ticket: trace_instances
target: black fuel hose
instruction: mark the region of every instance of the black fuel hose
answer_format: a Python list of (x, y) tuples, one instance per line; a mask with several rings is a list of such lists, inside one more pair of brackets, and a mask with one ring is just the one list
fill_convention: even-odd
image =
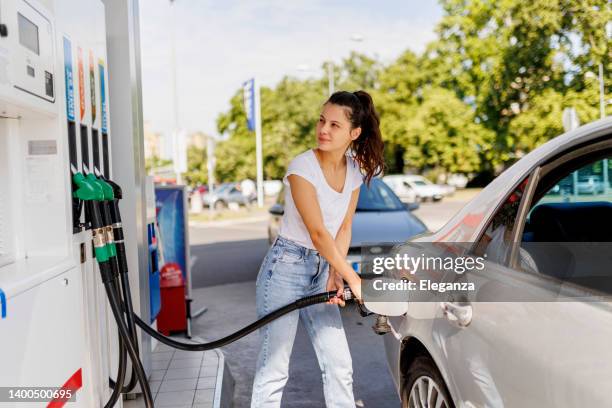
[(127, 360), (127, 349), (125, 345), (121, 336), (119, 336), (119, 360), (117, 378), (111, 385), (113, 390), (111, 395), (104, 407), (107, 408), (113, 408), (117, 402), (123, 391), (122, 386), (125, 379)]
[[(126, 325), (123, 319), (120, 302), (110, 280), (102, 278), (112, 312), (118, 328), (119, 334), (122, 338), (134, 368), (143, 393), (145, 405), (148, 408), (154, 407), (153, 399), (148, 381), (143, 367), (132, 341)], [(101, 272), (103, 276), (108, 276), (112, 273), (108, 262), (99, 262)], [(121, 385), (123, 381), (117, 381), (117, 385)]]
[[(119, 335), (122, 339), (124, 348), (129, 356), (143, 393), (146, 408), (153, 408), (153, 399), (148, 381), (137, 351), (134, 346), (129, 332), (126, 325), (121, 307), (121, 294), (118, 295), (116, 275), (114, 269), (108, 260), (102, 260), (98, 259), (98, 262), (101, 279), (104, 285), (108, 300), (118, 329)], [(96, 201), (88, 201), (91, 210), (92, 226), (95, 236), (104, 234), (104, 224), (100, 209), (100, 203)], [(116, 390), (122, 388), (124, 378), (119, 381), (117, 381), (113, 390), (114, 395)], [(96, 239), (94, 239), (94, 245), (96, 245)]]
[[(134, 313), (134, 318), (137, 325), (145, 332), (157, 340), (169, 346), (180, 350), (191, 351), (201, 351), (219, 348), (235, 341), (247, 335), (261, 327), (280, 317), (293, 311), (319, 303), (324, 303), (336, 296), (337, 291), (330, 291), (305, 297), (300, 299), (266, 315), (258, 320), (232, 334), (217, 340), (206, 343), (185, 343), (175, 340), (160, 333), (141, 320), (139, 316)], [(349, 288), (344, 288), (344, 300), (348, 301), (353, 299), (352, 293)]]

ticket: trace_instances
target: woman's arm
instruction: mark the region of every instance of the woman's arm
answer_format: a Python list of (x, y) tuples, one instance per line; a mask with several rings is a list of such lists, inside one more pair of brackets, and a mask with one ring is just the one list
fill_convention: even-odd
[[(342, 253), (338, 248), (334, 239), (325, 227), (322, 216), (315, 189), (313, 185), (305, 179), (297, 175), (293, 174), (288, 176), (288, 180), (290, 184), (292, 197), (299, 213), (308, 231), (314, 246), (330, 265), (348, 284), (356, 297), (361, 298), (361, 282), (360, 278), (357, 274), (348, 264), (345, 259), (346, 253)], [(352, 223), (352, 213), (354, 213), (356, 205), (355, 192), (353, 193), (347, 214), (351, 213), (350, 220)], [(349, 225), (348, 238), (348, 242), (345, 243), (347, 251), (350, 243), (350, 227)], [(343, 224), (347, 220), (346, 215)]]
[[(353, 216), (355, 212), (359, 195), (359, 189), (355, 189), (352, 193), (350, 202), (344, 219), (339, 229), (335, 239), (336, 246), (340, 253), (346, 258), (350, 246), (352, 231), (352, 224)], [(344, 287), (344, 282), (342, 278), (331, 265), (329, 271), (329, 276), (326, 288), (327, 291), (337, 290), (337, 297), (330, 300), (328, 303), (333, 304), (337, 304), (341, 306), (345, 305), (344, 300), (340, 298)]]
[(359, 190), (357, 187), (352, 193), (351, 198), (347, 212), (343, 221), (340, 227), (336, 236), (335, 241), (337, 247), (341, 254), (346, 258), (350, 246), (352, 231), (352, 223), (353, 217), (355, 213), (359, 195)]

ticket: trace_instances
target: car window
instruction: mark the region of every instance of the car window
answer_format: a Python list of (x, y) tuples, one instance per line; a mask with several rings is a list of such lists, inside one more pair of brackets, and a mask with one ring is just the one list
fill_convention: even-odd
[(525, 178), (513, 192), (506, 197), (503, 203), (498, 209), (485, 229), (475, 247), (474, 251), (475, 255), (484, 257), (489, 261), (504, 265), (508, 263), (510, 254), (512, 247), (512, 233), (518, 214), (519, 207), (529, 178)]
[(391, 189), (382, 181), (378, 179), (372, 179), (369, 188), (364, 182), (361, 186), (356, 211), (391, 211), (406, 210), (403, 204)]
[(423, 182), (425, 181), (419, 180), (413, 180), (412, 183), (418, 186), (427, 186), (427, 183)]
[(567, 171), (554, 173), (540, 182), (536, 191), (533, 204), (527, 216), (521, 240), (521, 249), (530, 253), (537, 267), (538, 272), (560, 280), (574, 283), (584, 287), (612, 293), (612, 270), (609, 266), (609, 253), (612, 240), (612, 168), (612, 154), (589, 161), (581, 160), (580, 165), (572, 167), (570, 162)]
[(581, 167), (571, 172), (562, 174), (560, 179), (551, 187), (547, 190), (530, 211), (529, 216), (541, 205), (555, 203), (570, 203), (603, 201), (610, 202), (612, 191), (610, 182), (611, 176), (612, 157), (610, 158), (596, 160)]

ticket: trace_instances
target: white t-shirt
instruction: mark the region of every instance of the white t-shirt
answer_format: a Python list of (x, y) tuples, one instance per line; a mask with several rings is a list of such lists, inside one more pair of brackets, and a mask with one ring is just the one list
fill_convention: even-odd
[(352, 193), (355, 189), (359, 188), (363, 181), (363, 176), (356, 161), (347, 154), (347, 168), (345, 181), (343, 189), (340, 193), (333, 189), (327, 182), (313, 149), (311, 149), (293, 158), (283, 179), (285, 186), (285, 200), (284, 213), (279, 230), (279, 235), (308, 248), (315, 249), (307, 229), (296, 207), (292, 197), (288, 176), (292, 174), (299, 175), (312, 184), (315, 188), (325, 227), (335, 239), (340, 226), (346, 215)]

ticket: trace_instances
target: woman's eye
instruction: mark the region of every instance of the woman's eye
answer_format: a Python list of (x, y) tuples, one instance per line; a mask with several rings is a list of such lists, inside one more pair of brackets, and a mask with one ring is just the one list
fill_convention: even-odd
[(338, 126), (338, 125), (334, 123), (333, 125), (332, 123), (332, 127), (333, 127), (337, 128)]

